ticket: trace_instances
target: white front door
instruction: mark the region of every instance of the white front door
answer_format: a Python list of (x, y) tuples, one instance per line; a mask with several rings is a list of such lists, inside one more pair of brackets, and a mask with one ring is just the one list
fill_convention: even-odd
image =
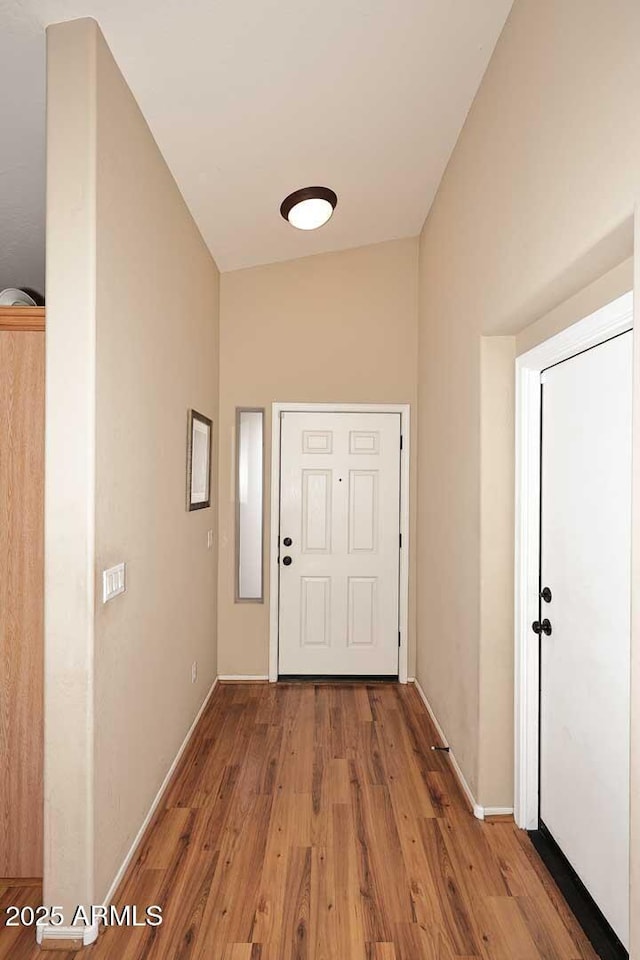
[(632, 335), (631, 331), (548, 369), (542, 376), (542, 455), (541, 588), (550, 588), (551, 602), (541, 601), (541, 617), (550, 621), (551, 635), (541, 633), (540, 771), (540, 818), (627, 950), (629, 941), (630, 571), (631, 489)]
[(281, 414), (280, 520), (279, 675), (398, 675), (399, 632), (400, 468), (400, 414), (391, 413), (361, 413), (285, 412)]

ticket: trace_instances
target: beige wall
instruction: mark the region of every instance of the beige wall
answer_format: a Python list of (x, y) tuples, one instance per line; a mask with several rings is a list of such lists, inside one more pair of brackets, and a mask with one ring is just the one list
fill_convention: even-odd
[[(262, 604), (234, 604), (234, 427), (236, 406), (266, 407), (266, 532), (269, 528), (271, 403), (275, 401), (326, 402), (410, 402), (415, 415), (417, 344), (417, 239), (408, 239), (223, 274), (221, 280), (220, 388), (219, 635), (218, 669), (221, 675), (268, 675), (269, 600)], [(409, 674), (413, 676), (414, 591), (411, 561)], [(414, 494), (416, 458), (413, 458), (411, 485)], [(415, 536), (411, 535), (410, 558), (415, 556)], [(264, 595), (268, 598), (269, 580), (267, 567)]]
[(616, 267), (599, 277), (536, 321), (523, 328), (516, 336), (516, 355), (519, 356), (573, 324), (588, 316), (607, 304), (633, 289), (634, 257), (629, 257)]
[(480, 665), (492, 663), (493, 669), (480, 669), (478, 701), (478, 777), (477, 796), (506, 798), (494, 806), (510, 806), (513, 778), (514, 727), (513, 692), (514, 648), (513, 640), (514, 606), (513, 590), (497, 591), (494, 585), (505, 581), (505, 572), (513, 584), (514, 530), (514, 490), (513, 447), (515, 408), (514, 372), (515, 360), (515, 337), (481, 337), (480, 353)]
[(46, 220), (47, 286), (45, 462), (45, 592), (44, 903), (62, 905), (67, 913), (76, 904), (93, 903), (93, 722), (92, 671), (94, 634), (95, 359), (95, 81), (95, 43), (86, 21), (47, 31), (47, 215)]
[[(45, 902), (102, 902), (216, 673), (216, 552), (207, 548), (207, 529), (216, 529), (216, 508), (188, 514), (185, 508), (186, 414), (191, 406), (218, 421), (218, 272), (143, 119), (94, 21), (82, 20), (49, 28), (49, 110), (53, 111), (49, 157), (48, 311), (49, 391), (47, 399), (47, 519), (59, 535), (48, 542), (47, 637), (49, 664), (77, 649), (78, 703), (68, 698), (67, 681), (51, 668), (48, 680), (47, 793), (55, 793), (54, 822), (48, 827)], [(127, 592), (103, 607), (101, 600), (101, 569), (123, 560), (127, 562)], [(68, 490), (69, 463), (81, 465), (82, 489)], [(56, 589), (70, 579), (63, 612)], [(73, 525), (63, 542), (59, 528), (71, 515)], [(68, 417), (81, 420), (79, 433), (68, 431)], [(62, 776), (72, 763), (76, 777), (65, 786)], [(191, 684), (191, 662), (198, 660), (198, 683)], [(78, 283), (81, 295), (67, 292)], [(73, 400), (82, 410), (69, 412)]]
[[(97, 127), (96, 572), (98, 589), (101, 570), (124, 558), (128, 565), (128, 590), (124, 597), (107, 605), (96, 604), (95, 693), (95, 787), (96, 895), (103, 897), (216, 674), (216, 550), (207, 548), (207, 530), (212, 529), (217, 544), (216, 509), (186, 512), (186, 433), (188, 408), (194, 408), (218, 423), (218, 272), (147, 127), (104, 41), (99, 37), (97, 55)], [(198, 682), (191, 684), (191, 662), (198, 661)], [(215, 484), (211, 503), (218, 502)], [(213, 439), (213, 463), (218, 462)]]
[[(418, 632), (417, 673), (479, 803), (488, 807), (512, 805), (511, 692), (513, 573), (513, 527), (512, 522), (513, 440), (493, 389), (501, 391), (508, 404), (512, 346), (491, 347), (481, 338), (514, 334), (632, 254), (632, 217), (640, 183), (640, 118), (633, 92), (640, 87), (640, 6), (633, 0), (516, 0), (455, 150), (421, 237), (419, 303)], [(562, 321), (558, 313), (546, 322), (549, 330)], [(505, 500), (491, 502), (492, 484)], [(487, 393), (489, 370), (497, 385)], [(492, 465), (491, 451), (503, 451)]]

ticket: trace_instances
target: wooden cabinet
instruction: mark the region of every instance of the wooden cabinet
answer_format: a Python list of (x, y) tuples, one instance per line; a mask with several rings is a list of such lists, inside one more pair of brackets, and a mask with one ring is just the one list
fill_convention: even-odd
[(43, 651), (44, 404), (45, 308), (0, 307), (0, 877), (37, 877), (42, 875), (43, 789)]

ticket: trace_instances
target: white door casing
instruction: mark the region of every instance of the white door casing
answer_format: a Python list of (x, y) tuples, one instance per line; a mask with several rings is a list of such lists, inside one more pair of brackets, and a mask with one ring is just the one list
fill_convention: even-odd
[(626, 332), (543, 372), (542, 380), (541, 583), (552, 590), (552, 602), (541, 604), (541, 616), (550, 619), (553, 632), (540, 640), (540, 817), (624, 945), (628, 947), (629, 915), (630, 592), (631, 550), (631, 464), (632, 332)]
[(392, 413), (351, 413), (287, 412), (281, 416), (279, 674), (396, 675), (398, 671), (400, 527), (400, 416)]

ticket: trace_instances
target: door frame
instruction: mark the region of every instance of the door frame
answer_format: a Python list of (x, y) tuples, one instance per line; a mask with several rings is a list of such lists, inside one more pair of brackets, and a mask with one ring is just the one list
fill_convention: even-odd
[(516, 823), (521, 829), (534, 830), (539, 827), (539, 648), (532, 640), (531, 624), (538, 616), (540, 524), (541, 392), (541, 371), (633, 328), (633, 291), (630, 291), (516, 358), (515, 517), (515, 667), (514, 686), (515, 756), (514, 815)]
[(286, 412), (363, 413), (387, 413), (400, 415), (402, 446), (400, 452), (400, 531), (401, 535), (399, 587), (399, 622), (400, 638), (398, 672), (399, 682), (406, 683), (408, 670), (409, 583), (410, 519), (409, 509), (410, 495), (410, 404), (314, 403), (273, 402), (272, 407), (271, 471), (269, 560), (270, 598), (269, 655), (269, 682), (276, 682), (278, 678), (279, 604), (278, 540), (280, 520), (280, 414)]

